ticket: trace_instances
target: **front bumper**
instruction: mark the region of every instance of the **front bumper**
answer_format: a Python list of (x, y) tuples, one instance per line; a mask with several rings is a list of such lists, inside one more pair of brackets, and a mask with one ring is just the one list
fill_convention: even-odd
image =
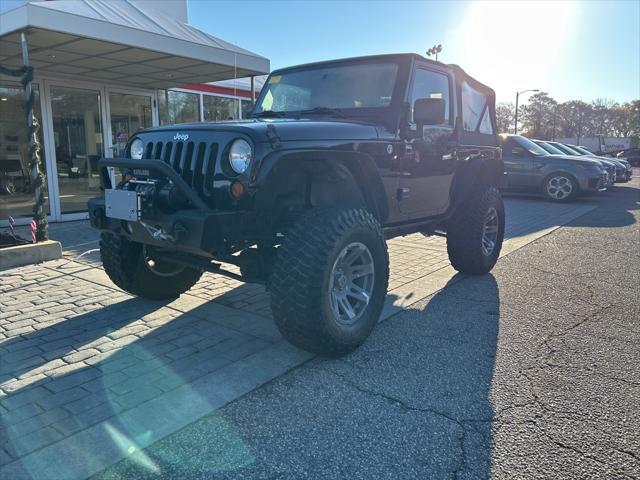
[(594, 193), (606, 191), (608, 186), (608, 179), (607, 174), (601, 174), (597, 175), (593, 175), (585, 177), (579, 179), (579, 183), (581, 191), (585, 192)]
[[(168, 165), (163, 162), (155, 160), (108, 159), (100, 162), (100, 167), (109, 166), (146, 171), (149, 178), (162, 178), (169, 181), (190, 201), (187, 205), (174, 210), (170, 210), (154, 203), (158, 198), (154, 195), (146, 198), (145, 208), (140, 210), (138, 220), (124, 220), (107, 216), (107, 207), (104, 196), (89, 199), (88, 206), (90, 222), (93, 227), (105, 231), (110, 231), (124, 236), (136, 242), (194, 254), (207, 256), (228, 254), (236, 245), (256, 242), (265, 237), (267, 230), (265, 216), (249, 210), (219, 210), (208, 207), (179, 175)], [(106, 188), (110, 187), (107, 181)]]
[[(259, 238), (261, 219), (255, 212), (244, 211), (224, 212), (212, 210), (204, 211), (190, 209), (156, 215), (148, 218), (144, 216), (137, 221), (129, 221), (106, 217), (105, 197), (97, 197), (89, 200), (88, 204), (90, 223), (92, 227), (104, 231), (109, 231), (124, 236), (133, 241), (145, 244), (168, 248), (198, 255), (223, 255), (228, 253), (233, 246), (251, 239), (256, 242)], [(162, 231), (164, 235), (157, 233)]]
[(616, 168), (616, 176), (615, 183), (624, 183), (628, 182), (626, 169), (620, 169)]

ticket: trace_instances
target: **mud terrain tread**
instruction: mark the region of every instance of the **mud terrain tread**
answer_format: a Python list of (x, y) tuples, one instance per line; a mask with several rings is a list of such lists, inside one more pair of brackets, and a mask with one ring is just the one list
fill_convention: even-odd
[[(447, 250), (450, 262), (455, 269), (460, 272), (475, 275), (481, 275), (490, 271), (498, 259), (503, 240), (504, 226), (504, 207), (499, 190), (493, 187), (482, 187), (475, 190), (458, 209), (448, 224), (447, 233)], [(491, 257), (486, 257), (482, 252), (481, 242), (482, 230), (487, 212), (492, 204), (497, 208), (500, 219), (500, 225), (501, 231), (498, 237), (498, 242)]]
[(331, 268), (331, 253), (338, 241), (354, 228), (363, 227), (372, 231), (380, 241), (384, 255), (383, 261), (387, 272), (378, 272), (384, 276), (384, 293), (387, 289), (389, 260), (386, 243), (379, 223), (371, 213), (361, 209), (310, 209), (289, 229), (278, 251), (277, 258), (270, 280), (271, 304), (274, 319), (283, 336), (292, 343), (306, 350), (327, 355), (339, 355), (354, 349), (366, 338), (377, 321), (384, 302), (384, 295), (380, 298), (372, 298), (370, 305), (374, 304), (370, 314), (377, 319), (359, 342), (345, 341), (328, 328), (320, 318), (322, 309), (323, 281), (327, 269)]
[(159, 277), (145, 267), (142, 256), (142, 244), (130, 241), (124, 237), (110, 232), (102, 232), (100, 240), (100, 254), (104, 269), (111, 280), (120, 288), (133, 295), (155, 300), (176, 297), (190, 289), (201, 277), (202, 271), (190, 268), (186, 268), (178, 274), (172, 277)]

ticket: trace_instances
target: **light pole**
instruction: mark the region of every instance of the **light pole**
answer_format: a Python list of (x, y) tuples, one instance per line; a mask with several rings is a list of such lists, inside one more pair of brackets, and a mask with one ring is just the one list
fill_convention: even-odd
[(435, 55), (435, 60), (438, 61), (438, 55), (442, 50), (442, 45), (440, 44), (436, 44), (438, 45), (435, 45), (426, 52), (427, 56), (432, 57), (430, 56)]
[(520, 91), (516, 93), (515, 114), (515, 119), (514, 134), (516, 134), (517, 136), (518, 126), (518, 109), (519, 95), (524, 93), (531, 92), (539, 92), (539, 89), (530, 89), (526, 90)]

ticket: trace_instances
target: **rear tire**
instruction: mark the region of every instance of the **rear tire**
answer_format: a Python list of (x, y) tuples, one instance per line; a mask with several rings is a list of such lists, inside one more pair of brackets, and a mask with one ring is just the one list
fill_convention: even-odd
[(100, 243), (100, 250), (101, 258), (105, 271), (111, 280), (120, 288), (133, 295), (155, 300), (174, 298), (190, 289), (200, 278), (202, 274), (201, 270), (153, 260), (153, 253), (142, 244), (133, 242), (122, 236), (109, 232), (102, 232)]
[(476, 190), (460, 205), (447, 226), (447, 252), (452, 265), (458, 272), (476, 275), (486, 274), (493, 268), (499, 256), (503, 241), (505, 221), (504, 205), (499, 190), (493, 186)]
[(278, 251), (270, 280), (271, 306), (275, 322), (283, 336), (294, 345), (314, 353), (330, 356), (338, 356), (352, 351), (365, 341), (377, 323), (385, 300), (389, 272), (387, 246), (379, 224), (373, 215), (362, 209), (313, 209), (304, 213), (287, 232)]

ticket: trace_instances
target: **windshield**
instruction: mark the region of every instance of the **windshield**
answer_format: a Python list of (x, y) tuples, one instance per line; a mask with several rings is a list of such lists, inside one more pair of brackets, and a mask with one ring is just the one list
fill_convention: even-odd
[(532, 141), (525, 137), (519, 136), (515, 136), (511, 138), (513, 138), (517, 144), (532, 154), (536, 156), (545, 156), (549, 154), (542, 148), (536, 144)]
[(538, 145), (545, 150), (550, 154), (555, 155), (565, 155), (565, 153), (559, 149), (552, 145), (545, 142), (534, 142)]
[(576, 146), (572, 146), (571, 148), (575, 150), (576, 150), (582, 154), (587, 155), (595, 155), (584, 147)]
[(305, 112), (315, 110), (319, 113), (327, 113), (326, 109), (361, 109), (386, 107), (390, 106), (398, 70), (398, 64), (391, 62), (378, 62), (374, 63), (349, 63), (320, 66), (281, 72), (269, 77), (261, 95), (260, 99), (253, 112), (254, 117), (262, 113)]
[(554, 146), (569, 155), (579, 156), (583, 155), (583, 154), (571, 148), (564, 144), (554, 144)]

